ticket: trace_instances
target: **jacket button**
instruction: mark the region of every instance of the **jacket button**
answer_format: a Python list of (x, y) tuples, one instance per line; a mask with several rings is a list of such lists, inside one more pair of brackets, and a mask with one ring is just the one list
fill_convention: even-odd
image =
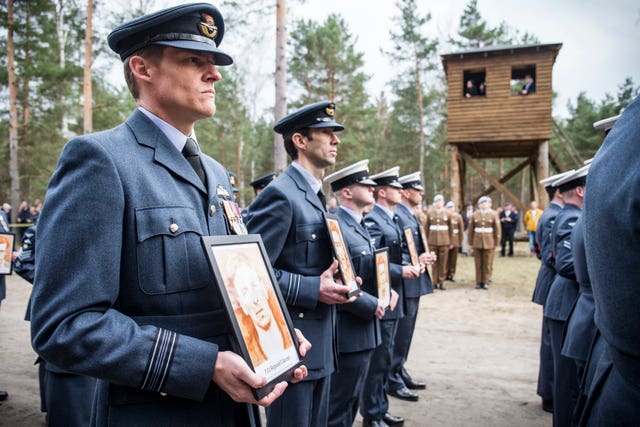
[(162, 397), (166, 397), (167, 395), (167, 393), (165, 392), (161, 392), (159, 393)]
[(299, 313), (298, 316), (300, 318), (304, 318), (304, 313)]
[(179, 226), (177, 224), (173, 223), (172, 223), (169, 228), (169, 229), (171, 233), (175, 233), (179, 230)]
[(212, 204), (209, 209), (209, 214), (210, 216), (214, 216), (216, 212), (216, 206)]
[(366, 251), (363, 250), (361, 253), (363, 256), (366, 255)]
[(313, 240), (316, 240), (317, 237), (315, 233), (314, 232), (311, 236), (312, 241)]

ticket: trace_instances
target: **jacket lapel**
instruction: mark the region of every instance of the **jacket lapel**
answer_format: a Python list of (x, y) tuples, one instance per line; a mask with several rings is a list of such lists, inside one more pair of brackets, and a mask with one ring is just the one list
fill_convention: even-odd
[[(137, 110), (127, 119), (127, 124), (136, 137), (138, 144), (152, 148), (154, 151), (154, 160), (173, 173), (179, 176), (187, 182), (196, 187), (202, 192), (206, 194), (207, 190), (193, 169), (184, 157), (166, 137), (158, 127), (153, 124), (141, 111)], [(211, 183), (213, 176), (212, 172), (207, 166), (206, 162), (201, 162), (207, 178), (207, 182)]]
[(320, 211), (325, 212), (325, 209), (322, 205), (316, 193), (314, 193), (306, 180), (302, 175), (296, 168), (291, 165), (290, 164), (284, 172), (286, 174), (290, 177), (295, 184), (299, 190), (303, 192), (307, 201)]

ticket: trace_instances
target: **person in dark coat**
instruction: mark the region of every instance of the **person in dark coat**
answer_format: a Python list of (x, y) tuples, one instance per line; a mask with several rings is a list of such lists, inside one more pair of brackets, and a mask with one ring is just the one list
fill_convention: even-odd
[(328, 426), (352, 427), (358, 411), (360, 396), (373, 351), (381, 343), (379, 319), (384, 316), (385, 308), (378, 297), (376, 273), (375, 250), (368, 232), (364, 225), (363, 215), (366, 208), (374, 203), (373, 193), (376, 183), (368, 178), (368, 160), (363, 160), (354, 164), (335, 172), (323, 179), (330, 185), (340, 204), (337, 211), (340, 226), (355, 272), (362, 281), (361, 289), (362, 295), (351, 304), (344, 304), (337, 307), (338, 349), (338, 370), (333, 373), (331, 381)]
[(511, 257), (514, 255), (514, 239), (515, 233), (519, 220), (519, 212), (515, 209), (511, 203), (506, 203), (503, 210), (499, 213), (499, 217), (501, 224), (501, 256), (504, 257), (506, 252), (506, 244), (509, 243), (509, 249), (508, 256)]
[[(125, 78), (138, 107), (126, 122), (110, 130), (74, 138), (65, 145), (49, 183), (44, 206), (38, 222), (38, 245), (31, 315), (32, 346), (49, 363), (75, 373), (98, 378), (92, 412), (92, 424), (101, 426), (112, 425), (195, 426), (210, 425), (213, 420), (221, 426), (260, 425), (259, 412), (253, 404), (269, 405), (283, 393), (288, 383), (277, 383), (272, 392), (257, 402), (252, 390), (266, 385), (266, 379), (252, 371), (243, 358), (232, 351), (233, 330), (200, 241), (203, 235), (229, 235), (240, 230), (222, 206), (231, 207), (233, 194), (226, 169), (212, 158), (200, 152), (194, 130), (195, 121), (215, 115), (215, 83), (222, 79), (217, 67), (232, 64), (232, 58), (218, 48), (224, 34), (224, 21), (218, 9), (209, 3), (179, 5), (137, 18), (116, 28), (108, 37), (109, 45), (125, 63)], [(94, 213), (88, 221), (70, 221), (78, 212)], [(304, 378), (304, 366), (295, 371), (293, 381)], [(311, 346), (301, 336), (301, 355)]]
[(300, 329), (314, 346), (305, 359), (309, 374), (305, 380), (289, 387), (283, 397), (266, 409), (268, 425), (326, 426), (328, 418), (330, 382), (337, 363), (335, 328), (335, 305), (354, 302), (355, 297), (349, 297), (347, 288), (333, 279), (337, 270), (324, 220), (326, 205), (321, 181), (326, 168), (335, 164), (340, 138), (335, 134), (345, 128), (334, 120), (336, 105), (331, 101), (320, 101), (303, 107), (291, 113), (276, 123), (274, 131), (283, 135), (285, 148), (292, 160), (291, 164), (253, 200), (247, 209), (247, 228), (250, 233), (261, 235), (294, 326)]
[(553, 414), (554, 426), (561, 427), (570, 426), (579, 393), (577, 373), (574, 361), (562, 355), (562, 342), (565, 325), (572, 307), (576, 301), (579, 287), (576, 278), (571, 245), (571, 234), (576, 221), (581, 216), (584, 195), (585, 179), (589, 165), (563, 176), (554, 183), (562, 194), (565, 204), (557, 216), (551, 232), (552, 246), (554, 251), (556, 276), (552, 282), (544, 309), (544, 315), (548, 320), (549, 324), (554, 371), (553, 380)]
[[(595, 364), (594, 375), (588, 393), (588, 397), (579, 425), (590, 426), (616, 425), (625, 426), (637, 425), (640, 418), (640, 324), (640, 293), (638, 289), (640, 241), (638, 222), (640, 215), (640, 153), (637, 149), (640, 142), (640, 97), (636, 97), (623, 112), (609, 133), (593, 160), (587, 179), (588, 183), (584, 208), (585, 246), (588, 268), (596, 306), (594, 319), (600, 335), (594, 344), (588, 364)], [(596, 352), (598, 345), (603, 346), (605, 350)]]
[[(564, 172), (544, 179), (540, 181), (545, 187), (551, 202), (539, 219), (536, 231), (536, 239), (539, 245), (541, 263), (532, 298), (533, 302), (542, 306), (544, 311), (549, 289), (556, 275), (554, 264), (555, 261), (551, 233), (557, 215), (562, 208), (564, 202), (559, 189), (552, 184), (568, 172)], [(541, 397), (543, 409), (548, 412), (553, 412), (553, 356), (551, 350), (549, 323), (547, 318), (543, 316), (542, 321), (539, 370), (537, 388), (537, 394)]]

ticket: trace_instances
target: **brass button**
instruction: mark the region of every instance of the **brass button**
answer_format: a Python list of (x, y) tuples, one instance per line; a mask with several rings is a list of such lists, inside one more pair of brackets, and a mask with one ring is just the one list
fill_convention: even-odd
[(397, 240), (395, 240), (394, 239), (393, 244), (397, 244)]
[(363, 250), (361, 253), (362, 255), (366, 255), (366, 251)]
[(304, 313), (299, 313), (298, 317), (300, 318), (304, 318)]
[(315, 233), (314, 232), (311, 236), (312, 240), (316, 240), (317, 237)]
[(209, 215), (212, 216), (214, 216), (216, 212), (216, 206), (212, 204), (210, 207), (209, 211)]
[(171, 233), (175, 233), (179, 230), (179, 226), (177, 224), (173, 223), (172, 223), (169, 228), (169, 231), (170, 229)]
[(166, 397), (167, 395), (167, 393), (165, 392), (160, 392), (160, 394), (162, 397)]

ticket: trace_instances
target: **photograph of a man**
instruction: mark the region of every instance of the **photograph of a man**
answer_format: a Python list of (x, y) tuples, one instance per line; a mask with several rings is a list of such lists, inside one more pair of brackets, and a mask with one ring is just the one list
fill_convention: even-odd
[(358, 288), (356, 280), (356, 276), (352, 268), (351, 262), (348, 255), (338, 221), (337, 220), (329, 219), (328, 224), (332, 240), (335, 248), (337, 259), (338, 257), (338, 263), (345, 285), (350, 287), (350, 291), (359, 289)]
[(12, 253), (13, 237), (10, 235), (0, 235), (0, 274), (11, 274), (12, 267), (11, 258)]
[(283, 312), (279, 305), (268, 273), (257, 244), (240, 244), (238, 245), (226, 245), (212, 248), (228, 294), (254, 369), (268, 378), (275, 377), (292, 364), (282, 362), (297, 360), (291, 336), (287, 328)]

